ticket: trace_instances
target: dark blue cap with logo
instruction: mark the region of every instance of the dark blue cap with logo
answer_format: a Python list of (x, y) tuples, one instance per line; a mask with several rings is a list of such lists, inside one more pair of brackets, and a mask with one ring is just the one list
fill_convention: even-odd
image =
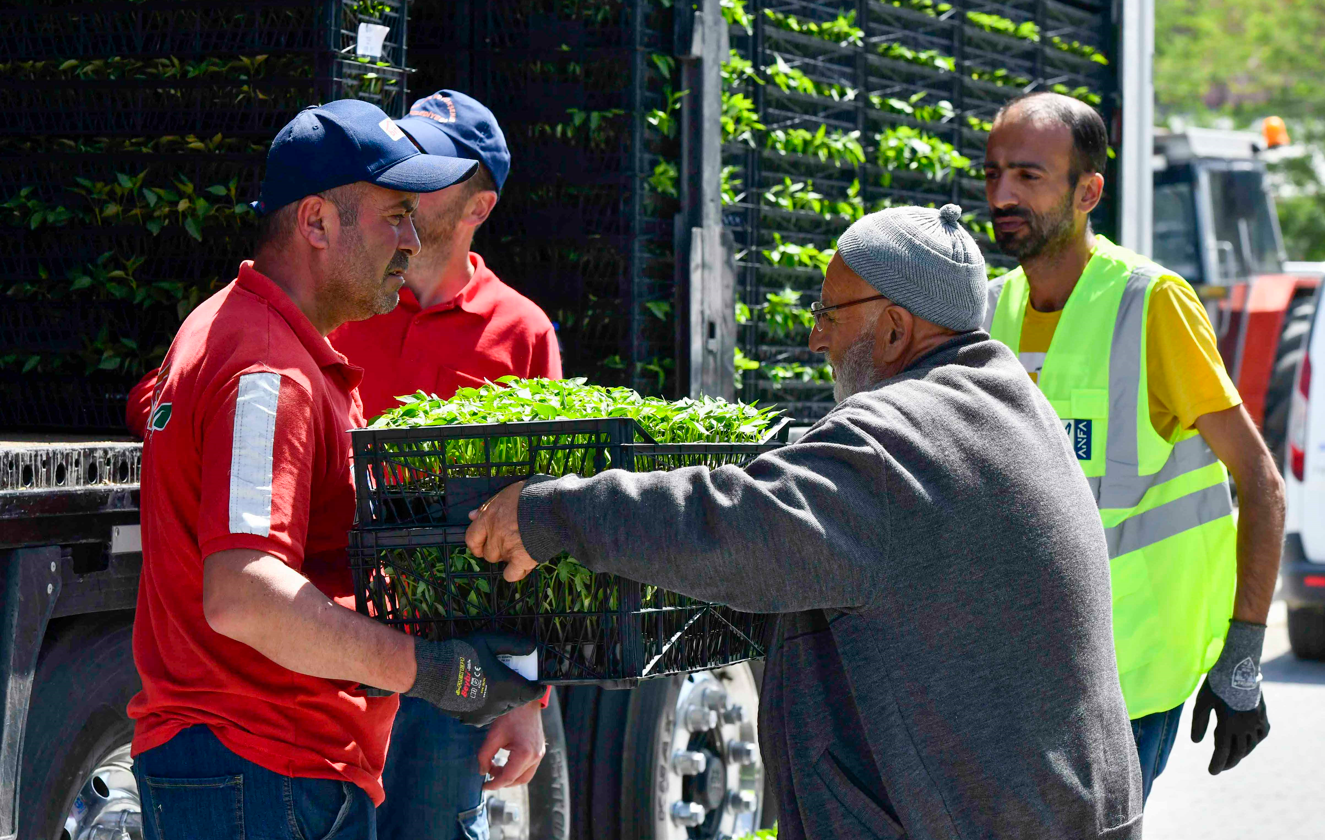
[(510, 170), (510, 154), (504, 136), (492, 112), (472, 97), (452, 90), (440, 90), (432, 95), (414, 102), (407, 116), (397, 122), (427, 154), (467, 158), (481, 162), (490, 171), (499, 193)]
[(253, 205), (261, 216), (308, 196), (359, 181), (406, 192), (433, 192), (470, 178), (477, 168), (471, 160), (421, 153), (383, 111), (368, 102), (346, 99), (304, 109), (279, 132), (269, 150), (260, 199)]

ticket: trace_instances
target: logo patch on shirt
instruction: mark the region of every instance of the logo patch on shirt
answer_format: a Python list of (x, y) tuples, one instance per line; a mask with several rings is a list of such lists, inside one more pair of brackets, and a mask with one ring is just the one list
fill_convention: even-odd
[(1089, 461), (1092, 457), (1093, 421), (1088, 419), (1063, 420), (1064, 428), (1078, 460)]
[(164, 429), (168, 423), (172, 414), (172, 403), (165, 403), (158, 406), (152, 414), (149, 424), (149, 429), (153, 431), (160, 431)]

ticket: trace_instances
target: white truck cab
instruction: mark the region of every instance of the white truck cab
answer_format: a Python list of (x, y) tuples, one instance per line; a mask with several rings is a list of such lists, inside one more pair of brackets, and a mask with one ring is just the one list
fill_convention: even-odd
[[(1284, 552), (1281, 565), (1283, 592), (1288, 608), (1290, 644), (1296, 656), (1306, 659), (1325, 660), (1325, 308), (1317, 306), (1306, 344), (1306, 351), (1299, 363), (1293, 387), (1284, 470), (1287, 503)], [(1323, 293), (1317, 290), (1318, 304)]]

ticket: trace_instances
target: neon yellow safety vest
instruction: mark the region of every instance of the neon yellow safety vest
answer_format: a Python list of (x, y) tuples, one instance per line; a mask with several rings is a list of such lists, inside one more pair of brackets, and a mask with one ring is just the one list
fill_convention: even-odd
[[(1115, 645), (1123, 692), (1131, 719), (1171, 709), (1184, 702), (1219, 656), (1232, 612), (1236, 575), (1236, 531), (1226, 470), (1196, 430), (1180, 431), (1172, 441), (1160, 437), (1151, 424), (1148, 399), (1145, 326), (1151, 291), (1158, 279), (1175, 274), (1097, 235), (1098, 247), (1066, 303), (1038, 377), (1038, 385), (1061, 420), (1098, 502), (1110, 555)], [(990, 283), (985, 329), (1017, 353), (1030, 287), (1020, 267)]]

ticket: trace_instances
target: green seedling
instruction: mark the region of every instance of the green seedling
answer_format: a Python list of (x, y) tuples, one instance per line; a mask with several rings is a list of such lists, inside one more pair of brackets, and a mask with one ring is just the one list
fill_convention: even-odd
[[(591, 386), (584, 380), (531, 380), (508, 377), (482, 387), (461, 389), (450, 401), (419, 393), (401, 399), (402, 404), (372, 421), (372, 429), (602, 417), (632, 417), (659, 443), (759, 442), (777, 417), (777, 411), (705, 397), (672, 402), (640, 395), (628, 389)], [(490, 580), (491, 568), (461, 546), (393, 550), (378, 559), (395, 582), (394, 589), (403, 614), (428, 618), (471, 617), (496, 614), (502, 608)], [(486, 470), (529, 470), (552, 475), (588, 475), (615, 465), (588, 457), (595, 435), (520, 436), (439, 441), (431, 450), (426, 442), (413, 442), (410, 455), (401, 458), (412, 471), (464, 475), (466, 464), (487, 475)], [(598, 614), (616, 610), (618, 588), (564, 555), (540, 567), (534, 578), (515, 586), (514, 598), (533, 598), (531, 610), (541, 615)], [(690, 459), (690, 463), (716, 466), (722, 456)], [(646, 607), (658, 591), (646, 586), (643, 595)], [(656, 364), (661, 374), (670, 360), (651, 360), (646, 369)]]

